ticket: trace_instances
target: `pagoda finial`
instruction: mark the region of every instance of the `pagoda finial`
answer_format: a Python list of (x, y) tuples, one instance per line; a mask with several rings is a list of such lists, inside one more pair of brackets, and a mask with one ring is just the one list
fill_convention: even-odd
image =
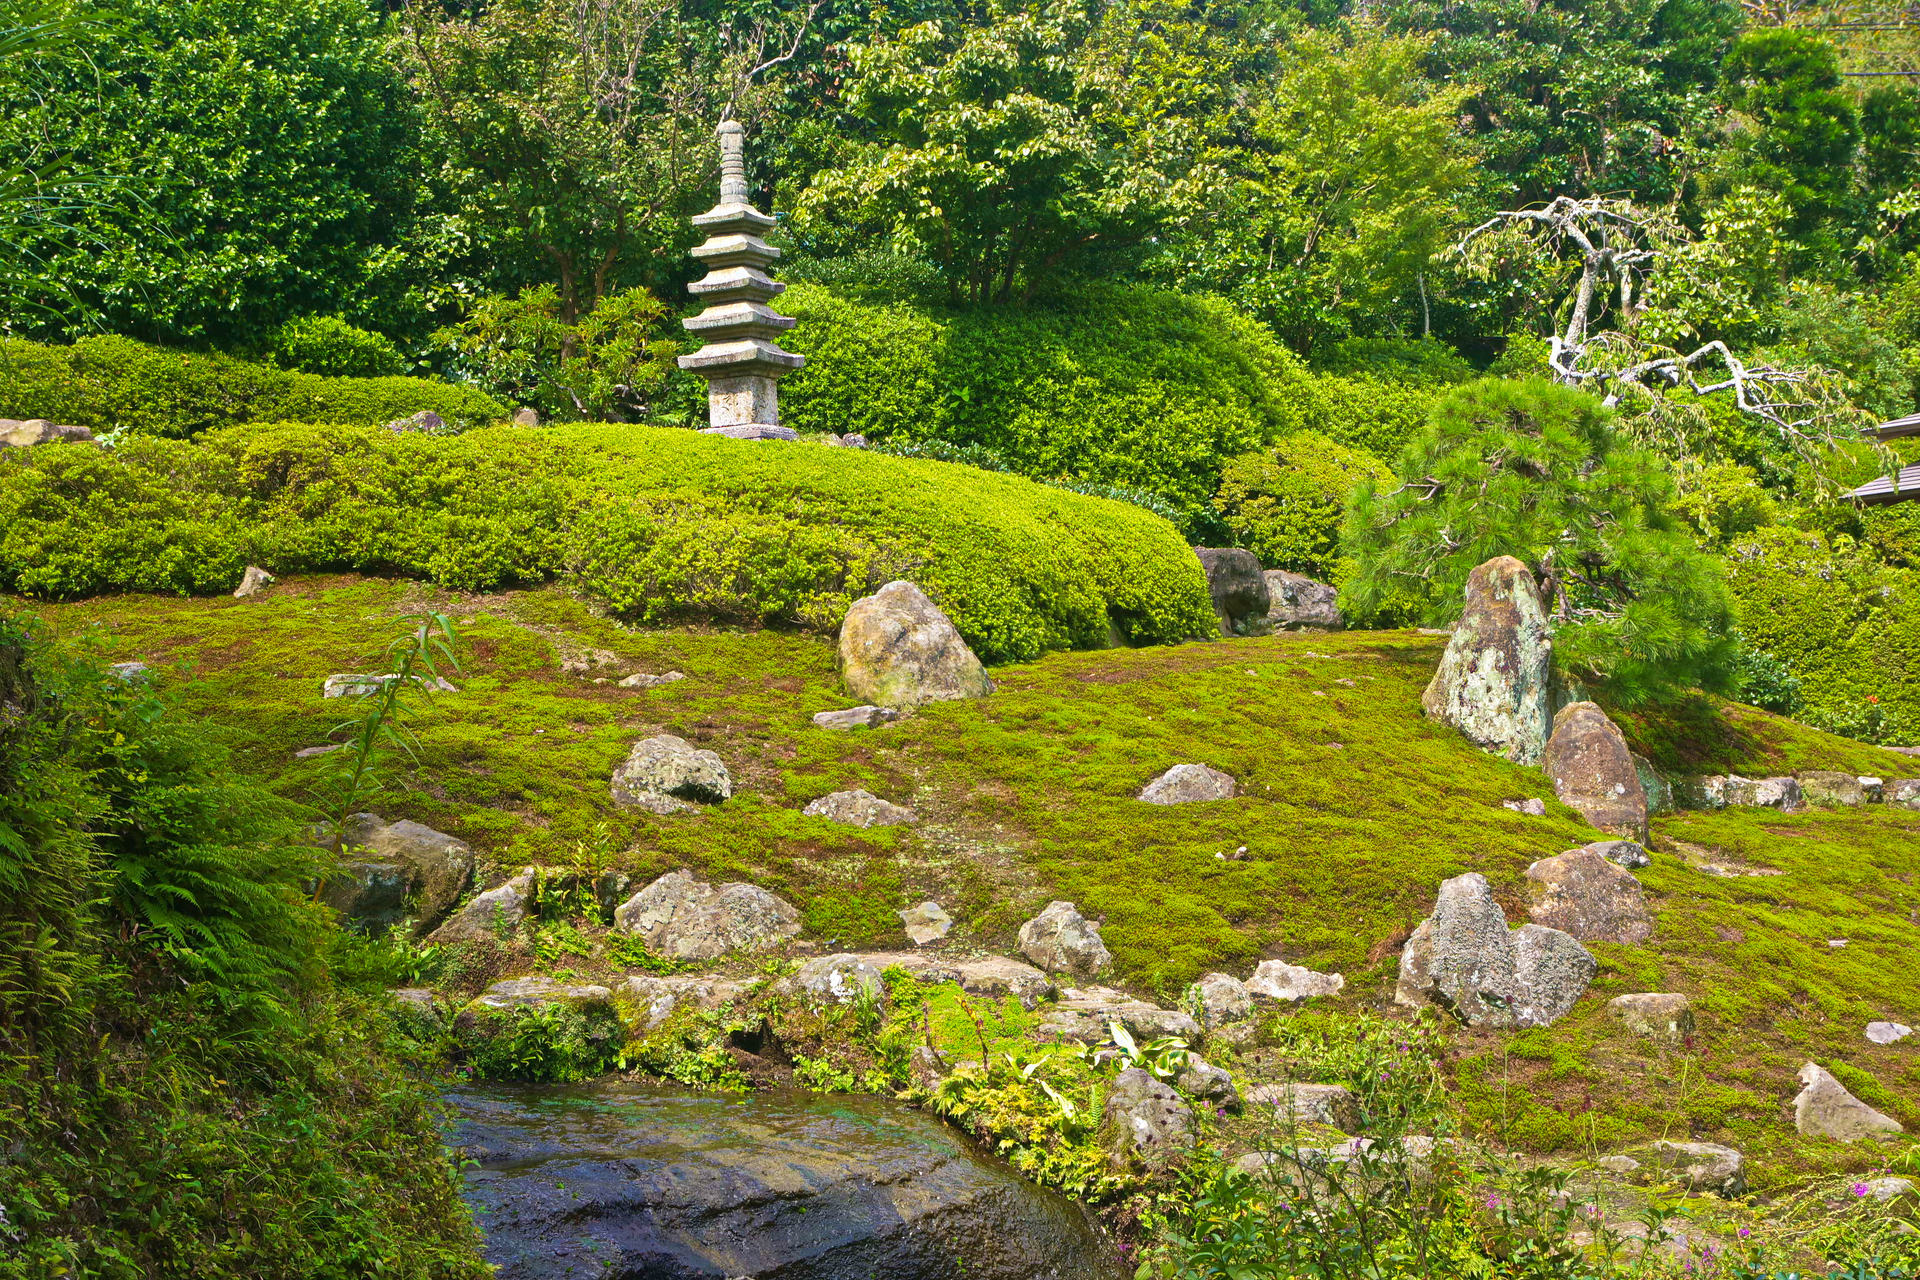
[(779, 425), (777, 380), (804, 363), (803, 357), (782, 350), (774, 339), (796, 323), (765, 305), (784, 288), (765, 272), (781, 254), (760, 237), (776, 221), (750, 205), (744, 160), (744, 130), (738, 122), (726, 119), (716, 128), (721, 154), (720, 202), (711, 210), (692, 219), (693, 226), (706, 232), (709, 238), (691, 252), (708, 267), (708, 274), (688, 289), (707, 304), (699, 315), (682, 321), (684, 328), (705, 340), (701, 350), (679, 357), (679, 366), (708, 380), (710, 431), (747, 439), (794, 438), (796, 433)]

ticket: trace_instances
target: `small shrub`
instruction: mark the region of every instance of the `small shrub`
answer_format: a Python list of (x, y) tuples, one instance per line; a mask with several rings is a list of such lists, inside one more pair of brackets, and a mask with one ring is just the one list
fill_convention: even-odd
[(1341, 528), (1350, 495), (1361, 479), (1390, 480), (1392, 472), (1370, 453), (1340, 445), (1316, 432), (1301, 432), (1285, 437), (1266, 450), (1241, 455), (1226, 467), (1217, 501), (1221, 515), (1239, 545), (1254, 551), (1264, 566), (1294, 571), (1326, 582), (1335, 576)]
[(441, 331), (436, 338), (453, 352), (458, 368), (486, 391), (504, 401), (532, 406), (550, 420), (646, 420), (672, 372), (680, 346), (660, 333), (667, 309), (650, 293), (640, 287), (610, 296), (584, 316), (566, 318), (555, 286), (545, 285), (524, 289), (516, 298), (496, 295), (477, 300), (464, 322)]
[(602, 1005), (557, 1003), (475, 1015), (456, 1032), (466, 1067), (476, 1078), (537, 1083), (570, 1083), (583, 1081), (613, 1070), (621, 1060), (626, 1037), (618, 1016)]
[(389, 338), (331, 316), (309, 316), (287, 322), (274, 331), (268, 343), (273, 358), (281, 367), (327, 377), (385, 377), (401, 375), (406, 369), (405, 358)]

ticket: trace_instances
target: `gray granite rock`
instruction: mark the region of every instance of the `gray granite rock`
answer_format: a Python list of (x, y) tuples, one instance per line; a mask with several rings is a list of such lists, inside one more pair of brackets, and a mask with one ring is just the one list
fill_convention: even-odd
[(421, 929), (430, 928), (447, 915), (470, 886), (475, 868), (475, 854), (464, 841), (408, 819), (388, 823), (377, 814), (359, 813), (348, 818), (342, 840), (347, 847), (368, 850), (382, 861), (397, 862), (409, 869), (409, 891), (416, 903), (416, 917)]
[[(371, 696), (396, 678), (394, 674), (352, 673), (334, 673), (323, 679), (322, 698), (357, 697)], [(430, 680), (424, 677), (416, 677), (417, 684), (431, 692), (452, 693), (459, 691), (443, 678), (436, 677)]]
[(1867, 1024), (1865, 1035), (1870, 1042), (1883, 1046), (1895, 1043), (1912, 1034), (1912, 1028), (1900, 1023), (1889, 1021), (1874, 1021)]
[(979, 660), (946, 616), (915, 584), (896, 580), (873, 595), (854, 601), (841, 625), (839, 655), (843, 678), (853, 694), (867, 702), (890, 708), (909, 708), (930, 702), (987, 696), (994, 687)]
[(1646, 849), (1639, 843), (1628, 840), (1605, 840), (1590, 843), (1582, 847), (1628, 870), (1639, 870), (1651, 865), (1652, 860)]
[(1258, 965), (1253, 976), (1246, 984), (1246, 991), (1253, 996), (1296, 1004), (1310, 998), (1337, 995), (1345, 986), (1344, 976), (1337, 973), (1325, 973), (1277, 960), (1267, 960)]
[(1680, 1183), (1695, 1193), (1710, 1193), (1731, 1199), (1746, 1194), (1743, 1155), (1735, 1149), (1711, 1143), (1666, 1141), (1662, 1140), (1645, 1151), (1639, 1180), (1652, 1181), (1656, 1177), (1663, 1177)]
[(1551, 640), (1537, 589), (1530, 571), (1517, 559), (1502, 555), (1475, 568), (1467, 581), (1464, 611), (1422, 701), (1428, 718), (1458, 728), (1473, 744), (1522, 764), (1537, 764), (1543, 756), (1550, 731), (1549, 692)]
[(911, 824), (917, 819), (911, 809), (881, 799), (862, 789), (834, 793), (815, 799), (802, 810), (807, 816), (820, 817), (830, 821), (863, 828)]
[(250, 598), (262, 593), (278, 580), (259, 566), (250, 565), (245, 568), (241, 581), (233, 593), (233, 597), (239, 599)]
[(477, 895), (431, 933), (427, 941), (436, 944), (452, 944), (506, 940), (529, 915), (535, 876), (533, 868), (526, 868), (519, 874), (493, 889)]
[(1905, 808), (1920, 809), (1920, 778), (1886, 779), (1883, 785), (1884, 803)]
[(1066, 988), (1057, 1002), (1045, 1010), (1036, 1037), (1043, 1041), (1075, 1041), (1085, 1044), (1097, 1044), (1107, 1040), (1110, 1024), (1117, 1022), (1138, 1040), (1172, 1036), (1193, 1042), (1203, 1034), (1198, 1023), (1185, 1012), (1161, 1008), (1108, 988), (1094, 986), (1085, 988)]
[(1637, 944), (1645, 941), (1654, 931), (1642, 886), (1626, 869), (1588, 847), (1533, 862), (1526, 871), (1530, 899), (1529, 918), (1533, 923), (1562, 931), (1579, 940)]
[(1606, 1005), (1609, 1015), (1624, 1026), (1629, 1032), (1673, 1046), (1683, 1045), (1695, 1035), (1695, 1019), (1688, 996), (1678, 993), (1635, 993), (1615, 997)]
[(334, 910), (347, 925), (370, 933), (381, 934), (400, 924), (406, 916), (412, 877), (411, 868), (399, 862), (349, 858), (337, 862), (320, 886), (318, 899)]
[(1236, 781), (1231, 775), (1203, 764), (1187, 763), (1173, 766), (1147, 784), (1138, 795), (1139, 800), (1150, 804), (1167, 805), (1228, 799), (1235, 795)]
[(761, 985), (760, 978), (734, 979), (714, 976), (662, 975), (643, 973), (628, 976), (614, 987), (614, 999), (625, 1021), (636, 1034), (644, 1034), (663, 1024), (677, 1009), (685, 1007), (705, 1011), (722, 1009), (749, 995)]
[(892, 952), (868, 954), (867, 961), (882, 972), (896, 965), (906, 969), (924, 983), (956, 983), (969, 995), (996, 1001), (1009, 997), (1016, 998), (1026, 1009), (1032, 1009), (1056, 993), (1056, 986), (1048, 976), (1032, 966), (1010, 958), (997, 956), (954, 958), (941, 953)]
[(1798, 1074), (1803, 1087), (1794, 1100), (1796, 1129), (1804, 1136), (1826, 1137), (1848, 1142), (1863, 1138), (1885, 1138), (1905, 1132), (1900, 1122), (1869, 1106), (1853, 1095), (1831, 1073), (1814, 1063), (1808, 1061)]
[(618, 687), (643, 689), (654, 688), (681, 681), (687, 678), (686, 674), (676, 670), (658, 674), (638, 673), (631, 674), (616, 682)]
[(1272, 1108), (1277, 1116), (1301, 1123), (1319, 1124), (1346, 1132), (1353, 1132), (1359, 1127), (1360, 1115), (1357, 1099), (1347, 1087), (1341, 1084), (1289, 1083), (1256, 1085), (1243, 1094), (1246, 1102)]
[(1336, 587), (1284, 570), (1269, 570), (1264, 573), (1269, 595), (1269, 605), (1266, 617), (1268, 631), (1338, 630), (1344, 627), (1345, 619), (1338, 606)]
[(1254, 1010), (1251, 994), (1245, 984), (1229, 975), (1215, 972), (1207, 974), (1188, 988), (1184, 1004), (1195, 1012), (1203, 1026), (1210, 1031), (1225, 1024), (1241, 1021), (1251, 1016)]
[(1099, 926), (1083, 916), (1071, 901), (1053, 901), (1039, 915), (1022, 924), (1018, 937), (1020, 952), (1046, 972), (1067, 974), (1083, 979), (1093, 978), (1111, 967), (1112, 957), (1101, 938)]
[(1574, 938), (1563, 931), (1530, 923), (1512, 931), (1517, 999), (1513, 1012), (1516, 1025), (1523, 1027), (1551, 1025), (1571, 1010), (1588, 988), (1599, 969), (1596, 959)]
[(1800, 807), (1802, 796), (1799, 780), (1790, 777), (1748, 778), (1729, 774), (1725, 788), (1725, 801), (1728, 806), (1768, 807), (1786, 810)]
[(613, 931), (640, 936), (651, 953), (675, 960), (711, 960), (732, 952), (757, 952), (773, 949), (796, 937), (801, 931), (799, 912), (790, 904), (759, 887), (738, 881), (717, 887), (697, 881), (683, 870), (664, 874), (615, 910)]
[(21, 420), (0, 418), (0, 448), (21, 448), (54, 443), (83, 443), (93, 441), (92, 432), (86, 427), (58, 424), (43, 418)]
[(568, 984), (543, 975), (536, 975), (494, 982), (467, 1007), (494, 1010), (543, 1007), (554, 1005), (606, 1004), (612, 1000), (613, 992), (608, 987), (596, 984)]
[(1196, 547), (1195, 552), (1206, 575), (1217, 621), (1223, 636), (1257, 635), (1265, 631), (1270, 602), (1267, 580), (1257, 558), (1252, 552), (1237, 548), (1212, 548)]
[(936, 902), (930, 900), (898, 912), (904, 929), (910, 940), (917, 946), (926, 946), (943, 939), (952, 928), (952, 917)]
[(869, 705), (864, 705), (851, 708), (817, 713), (811, 719), (817, 727), (836, 730), (865, 729), (877, 728), (899, 719), (899, 712), (892, 708)]
[(1545, 802), (1538, 798), (1528, 798), (1520, 800), (1508, 800), (1502, 802), (1502, 807), (1520, 814), (1533, 817), (1545, 817), (1547, 813)]
[(715, 752), (696, 748), (681, 737), (664, 733), (636, 743), (627, 758), (613, 771), (610, 794), (617, 805), (638, 808), (664, 815), (690, 810), (697, 804), (718, 804), (732, 796), (732, 781), (726, 766)]
[(1240, 1111), (1242, 1099), (1230, 1073), (1209, 1063), (1198, 1055), (1189, 1055), (1187, 1068), (1174, 1079), (1177, 1089), (1186, 1096), (1231, 1111)]
[(870, 964), (867, 958), (854, 953), (842, 953), (809, 960), (790, 979), (794, 987), (821, 1003), (850, 1003), (863, 996), (883, 1006), (886, 1002), (886, 988), (879, 969)]
[(1566, 1013), (1581, 996), (1597, 970), (1597, 963), (1579, 942), (1562, 931), (1531, 924), (1511, 932), (1484, 876), (1469, 873), (1441, 883), (1434, 913), (1415, 930), (1403, 947), (1395, 1000), (1403, 1005), (1437, 1004), (1468, 1025), (1501, 1028), (1548, 1025)]
[(1796, 775), (1803, 803), (1818, 807), (1853, 807), (1868, 803), (1861, 777), (1840, 771), (1818, 770), (1800, 770)]
[(1137, 1164), (1156, 1165), (1192, 1147), (1195, 1139), (1194, 1113), (1175, 1090), (1138, 1067), (1122, 1069), (1108, 1090), (1098, 1131), (1098, 1140), (1114, 1169), (1125, 1169)]
[(1559, 801), (1580, 812), (1593, 826), (1614, 835), (1644, 843), (1648, 837), (1648, 800), (1623, 735), (1602, 709), (1592, 702), (1575, 702), (1562, 707), (1554, 718), (1552, 734), (1545, 749), (1543, 763)]

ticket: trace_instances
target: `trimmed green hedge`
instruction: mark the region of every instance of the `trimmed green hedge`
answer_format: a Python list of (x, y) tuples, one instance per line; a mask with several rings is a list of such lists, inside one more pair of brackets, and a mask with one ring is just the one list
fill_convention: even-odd
[(1337, 441), (1390, 457), (1421, 425), (1441, 382), (1399, 383), (1376, 377), (1311, 374), (1267, 329), (1218, 299), (1116, 284), (1094, 285), (1046, 306), (946, 310), (857, 300), (817, 285), (802, 284), (783, 293), (781, 306), (800, 321), (783, 342), (809, 362), (782, 384), (783, 421), (803, 431), (859, 432), (896, 443), (936, 441), (985, 447), (1031, 477), (1074, 478), (1151, 491), (1193, 517), (1208, 512), (1228, 460), (1300, 430), (1316, 430)]
[(57, 444), (0, 453), (0, 589), (56, 598), (119, 591), (209, 593), (230, 590), (249, 562), (279, 573), (342, 570), (410, 576), (469, 591), (567, 577), (627, 619), (652, 625), (688, 617), (835, 629), (852, 599), (895, 577), (912, 578), (940, 603), (986, 661), (1020, 661), (1054, 649), (1103, 646), (1117, 633), (1136, 643), (1175, 641), (1213, 629), (1207, 586), (1197, 560), (1169, 522), (1139, 508), (966, 467), (804, 444), (745, 443), (673, 429), (586, 423), (536, 430), (496, 427), (439, 437), (354, 427), (290, 425), (212, 429), (193, 443), (137, 437), (112, 450)]
[(1907, 745), (1920, 743), (1920, 572), (1887, 567), (1845, 536), (1830, 540), (1816, 532), (1773, 525), (1739, 537), (1729, 546), (1727, 579), (1734, 597), (1737, 622), (1746, 646), (1779, 660), (1798, 682), (1799, 720), (1862, 740)]
[(450, 423), (482, 424), (501, 421), (508, 415), (504, 406), (478, 391), (441, 382), (404, 377), (325, 377), (242, 360), (216, 353), (196, 353), (151, 346), (118, 336), (94, 336), (64, 347), (44, 346), (17, 340), (0, 340), (0, 417), (52, 419), (101, 431), (120, 429), (136, 434), (180, 438), (236, 423), (284, 421), (328, 422), (372, 426), (431, 410)]

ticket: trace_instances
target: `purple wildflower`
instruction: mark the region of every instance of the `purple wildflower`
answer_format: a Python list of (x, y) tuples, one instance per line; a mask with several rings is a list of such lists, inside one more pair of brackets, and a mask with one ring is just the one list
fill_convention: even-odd
[(1864, 1183), (1855, 1183), (1851, 1188), (1852, 1194), (1857, 1197), (1865, 1197), (1869, 1192), (1869, 1187)]

